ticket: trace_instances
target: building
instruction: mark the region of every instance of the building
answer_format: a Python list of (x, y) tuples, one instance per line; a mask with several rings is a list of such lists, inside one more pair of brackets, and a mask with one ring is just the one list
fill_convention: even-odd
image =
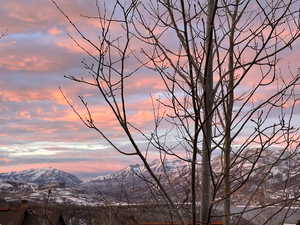
[(1, 199), (0, 202), (0, 225), (66, 225), (66, 224), (63, 217), (60, 213), (53, 211), (48, 211), (43, 214), (45, 215), (42, 215), (31, 210), (28, 206), (28, 202), (24, 200), (22, 201), (21, 202), (19, 206), (15, 207), (10, 206), (10, 205)]

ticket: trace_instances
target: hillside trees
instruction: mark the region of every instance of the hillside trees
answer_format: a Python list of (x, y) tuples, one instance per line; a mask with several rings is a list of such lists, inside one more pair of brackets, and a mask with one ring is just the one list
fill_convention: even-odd
[[(257, 169), (258, 163), (263, 154), (273, 148), (281, 147), (281, 152), (268, 168), (269, 172), (280, 161), (293, 156), (298, 145), (298, 128), (294, 125), (293, 117), (298, 98), (299, 73), (293, 68), (288, 68), (279, 61), (280, 57), (294, 48), (300, 35), (299, 24), (299, 0), (273, 0), (263, 1), (239, 0), (179, 1), (166, 0), (96, 1), (95, 15), (88, 15), (84, 18), (99, 22), (98, 39), (85, 35), (56, 2), (51, 0), (79, 35), (79, 39), (71, 36), (74, 43), (86, 53), (88, 58), (83, 64), (89, 76), (79, 77), (71, 75), (65, 76), (71, 80), (92, 87), (100, 94), (102, 99), (110, 110), (131, 147), (126, 149), (119, 146), (109, 134), (98, 125), (93, 114), (92, 108), (84, 97), (79, 97), (85, 111), (79, 111), (75, 104), (65, 96), (67, 101), (84, 125), (96, 131), (119, 153), (128, 156), (138, 157), (145, 166), (152, 178), (151, 183), (160, 190), (164, 199), (181, 222), (185, 223), (182, 213), (159, 176), (152, 171), (149, 165), (151, 154), (158, 154), (162, 161), (168, 157), (180, 159), (190, 165), (190, 189), (191, 217), (194, 225), (199, 219), (202, 224), (209, 224), (212, 210), (220, 202), (224, 202), (224, 223), (228, 225), (231, 213), (230, 207), (232, 195), (242, 189)], [(152, 128), (140, 126), (131, 118), (132, 113), (129, 84), (145, 73), (161, 81), (164, 91), (152, 97), (153, 123)], [(212, 165), (212, 155), (219, 156), (223, 166), (217, 170)], [(249, 170), (237, 175), (236, 170), (240, 164), (250, 163)], [(267, 173), (258, 183), (256, 192), (262, 187), (267, 178)], [(198, 217), (197, 201), (201, 202), (201, 218)], [(248, 149), (254, 147), (256, 153), (248, 157)], [(249, 204), (253, 201), (250, 195)], [(235, 174), (230, 173), (235, 169)]]

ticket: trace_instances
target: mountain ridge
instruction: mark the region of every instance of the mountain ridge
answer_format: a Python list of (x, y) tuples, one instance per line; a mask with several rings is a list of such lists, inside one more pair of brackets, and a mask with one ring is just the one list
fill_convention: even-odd
[(44, 167), (46, 168), (31, 169), (19, 171), (14, 171), (6, 173), (0, 173), (0, 180), (4, 181), (8, 181), (24, 183), (31, 183), (39, 185), (45, 185), (53, 183), (59, 183), (66, 186), (78, 185), (79, 184), (83, 182), (76, 176), (70, 173), (54, 168), (48, 167)]

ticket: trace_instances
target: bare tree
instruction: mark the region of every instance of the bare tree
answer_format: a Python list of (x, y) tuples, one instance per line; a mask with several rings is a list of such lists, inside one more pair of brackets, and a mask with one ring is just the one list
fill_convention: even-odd
[[(174, 157), (190, 164), (191, 221), (193, 225), (199, 220), (197, 212), (197, 201), (201, 202), (201, 224), (209, 224), (213, 208), (220, 202), (224, 202), (224, 224), (230, 224), (231, 208), (231, 198), (250, 182), (251, 176), (259, 170), (259, 161), (270, 148), (280, 145), (281, 152), (263, 171), (271, 171), (277, 163), (293, 155), (292, 150), (298, 148), (298, 130), (293, 123), (294, 108), (298, 101), (296, 89), (299, 84), (300, 75), (296, 73), (280, 74), (279, 61), (280, 53), (288, 51), (299, 38), (299, 0), (269, 0), (264, 2), (247, 0), (213, 0), (205, 1), (173, 0), (124, 1), (96, 2), (96, 15), (83, 16), (87, 19), (99, 21), (99, 41), (94, 41), (83, 33), (54, 0), (51, 0), (77, 32), (82, 40), (94, 50), (90, 51), (71, 35), (72, 40), (86, 53), (90, 60), (83, 62), (84, 68), (89, 72), (89, 77), (65, 76), (70, 80), (93, 87), (100, 93), (131, 145), (131, 150), (123, 149), (115, 143), (113, 139), (99, 127), (93, 116), (93, 112), (84, 97), (79, 98), (86, 112), (80, 112), (72, 102), (64, 95), (66, 100), (85, 126), (95, 130), (120, 154), (139, 157), (150, 175), (153, 187), (157, 187), (182, 224), (186, 223), (181, 211), (161, 179), (151, 169), (148, 158), (152, 148), (163, 157)], [(163, 98), (153, 99), (153, 126), (151, 131), (138, 126), (129, 117), (130, 106), (127, 97), (127, 84), (144, 70), (150, 71), (164, 84), (165, 94)], [(212, 164), (212, 154), (219, 155), (224, 167), (217, 171)], [(238, 174), (237, 168), (247, 162), (251, 165), (246, 172)], [(268, 177), (264, 176), (258, 183), (256, 192), (264, 185)], [(119, 28), (118, 33), (113, 33), (113, 26)], [(258, 150), (248, 151), (254, 146)], [(262, 99), (254, 99), (263, 94)], [(254, 200), (249, 196), (249, 204)]]
[[(256, 156), (252, 166), (248, 173), (250, 177), (262, 153), (272, 146), (278, 144), (282, 145), (282, 153), (292, 146), (296, 147), (298, 140), (288, 135), (298, 131), (291, 124), (291, 117), (293, 114), (293, 105), (299, 100), (294, 97), (294, 89), (299, 83), (299, 74), (283, 81), (278, 70), (278, 53), (289, 46), (289, 42), (293, 43), (299, 36), (299, 24), (295, 23), (289, 24), (299, 15), (285, 14), (293, 8), (294, 1), (287, 1), (283, 2), (275, 1), (269, 1), (264, 4), (257, 2), (257, 8), (254, 8), (252, 17), (245, 18), (245, 14), (249, 14), (247, 7), (255, 5), (249, 1), (241, 1), (237, 0), (230, 4), (224, 4), (224, 12), (218, 15), (219, 20), (224, 19), (219, 26), (225, 36), (221, 36), (216, 42), (217, 50), (217, 69), (219, 72), (219, 81), (221, 84), (220, 93), (218, 98), (222, 100), (222, 107), (216, 111), (220, 119), (222, 137), (220, 142), (216, 143), (222, 150), (224, 154), (224, 171), (222, 179), (224, 183), (224, 224), (229, 224), (230, 210), (230, 199), (232, 194), (247, 182), (244, 181), (232, 190), (231, 185), (230, 169), (235, 165), (234, 161), (239, 160), (246, 150), (245, 146), (259, 145), (260, 151)], [(252, 100), (256, 95), (261, 94), (260, 89), (271, 85), (283, 85), (270, 95), (256, 104)], [(237, 86), (244, 81), (249, 80), (250, 76), (255, 76), (257, 80), (252, 82), (253, 86), (248, 90), (242, 93), (238, 91)], [(254, 131), (248, 136), (244, 142), (238, 141), (234, 141), (246, 130), (250, 123), (253, 123)], [(271, 113), (277, 112), (279, 116), (279, 122), (273, 121), (271, 126), (266, 126), (269, 117)], [(287, 21), (285, 25), (289, 25), (296, 29), (294, 31), (290, 30), (288, 34), (282, 35), (282, 28), (283, 21)], [(290, 113), (283, 109), (288, 101), (291, 103)], [(241, 147), (233, 151), (232, 148), (232, 143), (239, 143)], [(289, 137), (280, 143), (278, 141), (279, 134), (283, 136)], [(248, 54), (254, 57), (249, 60), (245, 63)], [(224, 42), (222, 39), (226, 39), (226, 47), (222, 46)], [(259, 70), (256, 75), (252, 74), (253, 71)], [(237, 92), (238, 96), (234, 98), (234, 92)], [(273, 163), (277, 160), (282, 160), (280, 155)], [(244, 110), (251, 105), (251, 110)], [(283, 123), (287, 118), (288, 124)], [(264, 183), (266, 179), (262, 179), (261, 183)], [(231, 179), (239, 179), (236, 176)], [(256, 52), (252, 55), (251, 50)], [(241, 68), (243, 72), (238, 72)], [(250, 32), (253, 28), (254, 33)], [(236, 109), (233, 110), (234, 105)]]

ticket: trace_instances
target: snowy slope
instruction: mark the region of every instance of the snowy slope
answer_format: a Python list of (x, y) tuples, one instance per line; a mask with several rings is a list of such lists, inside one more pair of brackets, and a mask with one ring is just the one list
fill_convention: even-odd
[[(100, 176), (80, 184), (78, 188), (83, 191), (90, 193), (95, 193), (111, 197), (117, 201), (126, 202), (141, 202), (148, 201), (152, 199), (149, 195), (156, 193), (160, 196), (160, 194), (156, 186), (150, 183), (145, 181), (153, 181), (145, 166), (140, 164), (135, 164), (114, 173), (103, 176)], [(176, 181), (179, 177), (182, 182), (185, 178), (181, 175), (188, 173), (188, 166), (185, 162), (177, 160), (168, 160), (163, 163), (159, 160), (155, 160), (149, 163), (150, 168), (159, 178), (164, 185), (164, 186), (168, 188), (170, 192), (174, 193), (174, 198), (177, 197), (175, 193), (183, 193), (178, 184), (172, 185), (172, 184), (180, 182)]]
[(72, 186), (77, 185), (82, 182), (75, 176), (71, 174), (57, 169), (51, 168), (44, 168), (40, 169), (33, 169), (16, 172), (2, 173), (0, 173), (0, 180), (7, 181), (26, 183), (31, 183), (41, 185), (46, 185), (55, 183), (67, 186)]
[[(134, 164), (136, 165), (130, 165), (127, 167), (119, 171), (103, 176), (99, 176), (95, 178), (89, 180), (83, 183), (84, 184), (100, 182), (109, 180), (118, 179), (127, 179), (138, 176), (144, 176), (148, 177), (149, 175), (144, 165), (138, 164)], [(166, 173), (169, 174), (174, 174), (174, 175), (181, 172), (182, 171), (187, 169), (187, 164), (184, 162), (180, 160), (167, 160), (163, 163), (159, 160), (153, 160), (153, 161), (149, 163), (149, 165), (152, 171), (157, 175), (162, 175)]]

